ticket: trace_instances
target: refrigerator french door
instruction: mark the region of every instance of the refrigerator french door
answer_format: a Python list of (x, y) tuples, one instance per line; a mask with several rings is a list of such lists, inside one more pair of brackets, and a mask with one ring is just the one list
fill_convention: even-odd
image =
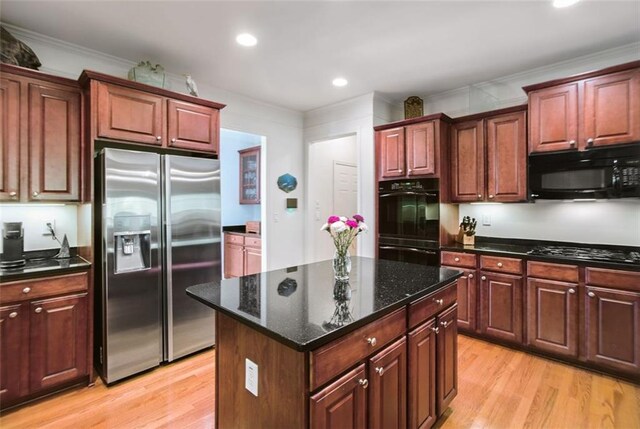
[(98, 180), (100, 233), (101, 248), (97, 255), (102, 262), (99, 272), (100, 289), (96, 294), (96, 320), (97, 366), (102, 377), (108, 384), (210, 346), (214, 344), (215, 312), (187, 297), (185, 289), (192, 285), (219, 280), (221, 276), (219, 161), (116, 149), (103, 149), (98, 158), (100, 176)]

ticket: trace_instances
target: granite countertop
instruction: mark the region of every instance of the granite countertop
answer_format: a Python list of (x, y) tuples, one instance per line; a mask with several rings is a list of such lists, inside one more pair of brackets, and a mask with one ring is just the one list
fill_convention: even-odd
[(227, 315), (232, 317), (298, 351), (310, 351), (387, 314), (417, 299), (434, 292), (458, 278), (462, 273), (458, 270), (353, 256), (349, 285), (342, 299), (334, 299), (334, 280), (331, 260), (251, 275), (239, 278), (225, 279), (220, 282), (197, 285), (187, 288), (187, 294), (199, 301)]
[(557, 255), (547, 255), (529, 254), (533, 249), (539, 246), (552, 246), (569, 247), (581, 249), (596, 249), (629, 253), (633, 252), (636, 254), (640, 251), (639, 247), (578, 243), (520, 239), (511, 239), (488, 237), (476, 237), (476, 243), (470, 246), (457, 243), (441, 246), (442, 250), (510, 256), (539, 261), (562, 263), (570, 263), (605, 268), (640, 271), (640, 261), (612, 262), (612, 261), (588, 259), (576, 257)]
[(71, 258), (63, 259), (54, 259), (50, 258), (36, 259), (28, 259), (24, 267), (13, 269), (0, 269), (0, 283), (17, 280), (63, 274), (67, 272), (79, 271), (90, 268), (91, 264), (83, 258), (79, 256), (72, 256)]
[(245, 225), (235, 225), (231, 226), (224, 226), (222, 227), (223, 233), (228, 233), (236, 235), (239, 235), (247, 237), (261, 238), (261, 234), (252, 233), (248, 233), (247, 234)]

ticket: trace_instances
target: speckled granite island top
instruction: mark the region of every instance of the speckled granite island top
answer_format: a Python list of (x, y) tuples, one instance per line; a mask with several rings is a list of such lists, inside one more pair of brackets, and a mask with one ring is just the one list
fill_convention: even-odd
[(223, 280), (219, 283), (209, 283), (192, 286), (187, 289), (187, 294), (199, 301), (257, 330), (298, 351), (310, 351), (387, 314), (404, 305), (438, 290), (460, 277), (461, 272), (456, 270), (360, 257), (353, 257), (348, 291), (335, 300), (332, 261), (325, 261), (237, 278)]

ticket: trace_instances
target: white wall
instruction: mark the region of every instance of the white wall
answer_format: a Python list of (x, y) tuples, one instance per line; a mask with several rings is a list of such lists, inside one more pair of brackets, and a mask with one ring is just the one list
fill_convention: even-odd
[(309, 262), (333, 258), (334, 248), (333, 242), (330, 238), (328, 233), (320, 229), (330, 215), (334, 214), (350, 216), (356, 213), (334, 213), (333, 205), (334, 201), (333, 196), (334, 162), (338, 161), (357, 165), (358, 161), (356, 156), (357, 148), (357, 140), (355, 135), (343, 137), (314, 143), (309, 146), (308, 157), (307, 225), (309, 241), (309, 245), (307, 260)]
[[(261, 221), (261, 204), (239, 204), (239, 155), (238, 151), (244, 149), (252, 147), (261, 146), (262, 138), (261, 136), (240, 132), (222, 129), (220, 137), (220, 146), (221, 186), (222, 226), (237, 225), (244, 225), (246, 221), (256, 220)], [(261, 165), (261, 171), (264, 166)], [(263, 160), (261, 156), (261, 164)]]
[[(200, 97), (227, 104), (221, 113), (221, 128), (265, 136), (267, 144), (262, 153), (266, 164), (266, 194), (262, 200), (263, 212), (269, 215), (263, 217), (263, 237), (267, 244), (263, 257), (263, 267), (270, 269), (303, 263), (302, 238), (304, 234), (304, 209), (285, 213), (285, 197), (301, 198), (303, 192), (300, 185), (297, 190), (287, 195), (277, 189), (277, 177), (287, 172), (299, 178), (303, 177), (304, 159), (304, 149), (302, 144), (303, 113), (275, 106), (218, 88), (199, 84)], [(28, 44), (36, 53), (43, 65), (41, 71), (52, 74), (76, 79), (84, 68), (126, 78), (128, 70), (140, 59), (122, 59), (76, 45), (68, 43), (10, 25), (5, 26), (17, 38)], [(171, 89), (180, 92), (186, 92), (183, 77), (168, 73)], [(197, 82), (198, 74), (193, 72), (193, 77)]]
[[(23, 222), (24, 234), (24, 250), (29, 251), (49, 249), (59, 249), (60, 245), (58, 242), (52, 239), (51, 235), (44, 235), (46, 222), (51, 222), (55, 224), (54, 231), (61, 242), (66, 233), (71, 247), (76, 247), (78, 243), (78, 235), (76, 218), (77, 206), (73, 205), (51, 204), (32, 204), (28, 205), (24, 204), (2, 204), (0, 207), (0, 228), (2, 228), (2, 222)], [(2, 240), (0, 240), (0, 254), (2, 251)]]

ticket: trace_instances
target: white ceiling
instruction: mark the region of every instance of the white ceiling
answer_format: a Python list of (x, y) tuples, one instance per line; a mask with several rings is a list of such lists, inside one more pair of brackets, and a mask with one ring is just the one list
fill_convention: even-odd
[[(499, 77), (640, 40), (640, 1), (584, 1), (567, 9), (554, 9), (548, 1), (424, 1), (420, 2), (308, 1), (286, 2), (138, 1), (47, 1), (3, 0), (0, 18), (5, 22), (56, 38), (133, 61), (148, 59), (175, 73), (191, 73), (195, 80), (295, 110), (305, 111), (376, 90), (395, 102), (414, 94), (427, 95)], [(235, 44), (235, 35), (248, 31), (258, 38), (258, 46), (248, 49)], [(335, 76), (343, 76), (349, 80), (348, 87), (336, 88), (330, 84)]]

